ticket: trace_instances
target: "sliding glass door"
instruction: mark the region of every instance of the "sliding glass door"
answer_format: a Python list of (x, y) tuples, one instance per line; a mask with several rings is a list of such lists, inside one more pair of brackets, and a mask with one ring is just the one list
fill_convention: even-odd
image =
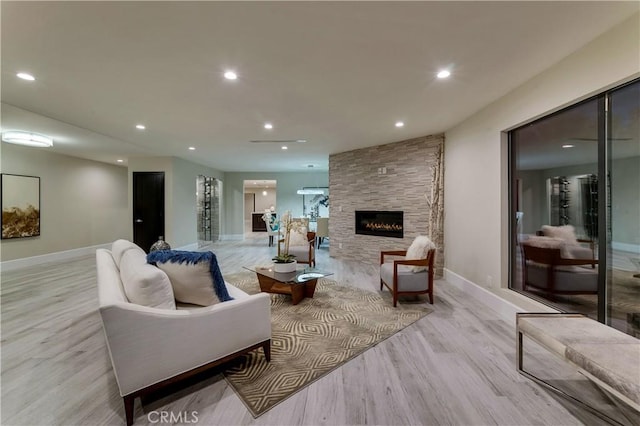
[(640, 328), (640, 249), (640, 180), (639, 101), (640, 81), (599, 95), (514, 130), (509, 133), (510, 165), (510, 199), (511, 233), (510, 256), (510, 288), (566, 312), (581, 312), (631, 334), (636, 334)]
[(638, 137), (640, 133), (640, 81), (612, 91), (608, 97), (608, 112), (607, 165), (609, 180), (606, 219), (608, 235), (607, 253), (605, 314), (606, 322), (616, 328), (640, 338), (640, 145)]

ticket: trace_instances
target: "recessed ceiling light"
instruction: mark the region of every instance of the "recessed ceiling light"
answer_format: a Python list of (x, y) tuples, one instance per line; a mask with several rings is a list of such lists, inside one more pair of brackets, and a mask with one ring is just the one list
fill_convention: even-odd
[(236, 80), (238, 76), (237, 75), (234, 71), (230, 70), (229, 70), (224, 73), (224, 75), (225, 79), (230, 80)]
[(27, 73), (21, 72), (16, 74), (17, 76), (18, 77), (24, 80), (33, 81), (35, 80), (35, 77), (32, 75)]
[(136, 127), (137, 129), (141, 130), (145, 130), (146, 128), (146, 126), (141, 124), (137, 124)]
[(398, 127), (402, 127), (404, 126), (404, 122), (400, 121), (399, 121), (395, 123), (395, 126)]
[(121, 159), (118, 159), (116, 161), (119, 163), (121, 163), (125, 160)]
[(297, 140), (296, 141), (296, 142), (301, 143), (305, 143), (308, 141), (303, 139), (299, 139)]
[(572, 148), (575, 146), (572, 144), (566, 144), (562, 145), (562, 148)]
[(192, 147), (188, 147), (188, 149), (193, 151), (193, 150), (197, 149), (195, 147), (191, 146)]
[(265, 196), (268, 194), (266, 190), (264, 190), (263, 192), (262, 190), (262, 195)]
[(451, 74), (450, 71), (446, 70), (442, 70), (438, 72), (437, 77), (440, 79), (448, 78)]
[(286, 150), (289, 148), (286, 146), (282, 146), (281, 148), (282, 150)]
[(28, 146), (37, 147), (49, 147), (53, 146), (53, 140), (48, 136), (36, 133), (24, 131), (7, 131), (2, 133), (2, 141), (9, 143)]
[(270, 123), (265, 123), (264, 126), (264, 128), (269, 130), (272, 129), (273, 129), (273, 125)]

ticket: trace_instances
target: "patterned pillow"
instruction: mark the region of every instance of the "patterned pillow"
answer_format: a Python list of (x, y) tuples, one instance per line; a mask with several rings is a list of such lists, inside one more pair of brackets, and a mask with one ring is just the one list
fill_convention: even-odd
[(160, 250), (147, 254), (147, 262), (154, 264), (168, 275), (176, 301), (203, 306), (208, 306), (233, 299), (228, 292), (215, 256), (212, 252), (195, 252), (172, 250)]
[(289, 245), (290, 247), (297, 246), (308, 246), (309, 244), (306, 236), (307, 232), (306, 227), (302, 227), (298, 229), (291, 229), (290, 234)]

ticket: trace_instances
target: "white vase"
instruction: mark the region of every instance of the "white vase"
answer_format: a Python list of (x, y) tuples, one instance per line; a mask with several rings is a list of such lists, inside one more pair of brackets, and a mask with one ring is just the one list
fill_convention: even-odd
[(297, 261), (294, 260), (294, 261), (286, 263), (274, 263), (274, 271), (278, 273), (287, 273), (296, 271), (297, 267)]

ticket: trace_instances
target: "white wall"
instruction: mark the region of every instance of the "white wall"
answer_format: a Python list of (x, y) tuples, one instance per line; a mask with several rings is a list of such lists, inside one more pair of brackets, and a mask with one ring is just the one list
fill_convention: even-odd
[[(506, 141), (502, 132), (629, 80), (640, 76), (640, 46), (639, 13), (629, 19), (469, 118), (446, 133), (445, 152), (445, 267), (467, 280), (488, 288), (504, 297), (507, 292), (498, 290), (494, 287), (507, 287), (508, 273), (507, 162)], [(488, 276), (494, 285), (488, 286)]]
[(57, 154), (42, 148), (31, 148), (2, 143), (1, 173), (39, 176), (41, 189), (41, 233), (40, 237), (5, 240), (0, 241), (2, 261), (12, 260), (109, 243), (118, 238), (129, 238), (127, 198), (127, 169), (123, 167)]
[[(171, 246), (175, 248), (197, 243), (197, 222), (196, 181), (198, 174), (222, 179), (222, 172), (207, 167), (174, 157), (131, 157), (129, 161), (129, 183), (128, 187), (129, 213), (128, 218), (132, 217), (133, 172), (146, 172), (157, 171), (165, 173), (165, 239)], [(128, 227), (131, 237), (133, 234), (133, 221), (128, 219)]]

